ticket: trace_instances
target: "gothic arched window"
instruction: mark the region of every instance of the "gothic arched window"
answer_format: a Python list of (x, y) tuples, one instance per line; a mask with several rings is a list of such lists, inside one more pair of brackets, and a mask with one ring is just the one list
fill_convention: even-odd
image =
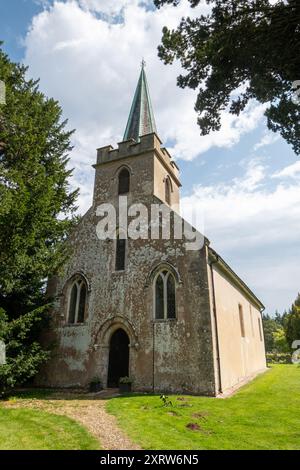
[(130, 184), (130, 175), (129, 171), (125, 168), (123, 168), (120, 172), (118, 178), (118, 194), (120, 195), (125, 194), (129, 192)]
[(85, 282), (82, 277), (78, 276), (73, 282), (70, 287), (69, 292), (68, 315), (67, 320), (69, 324), (83, 323), (85, 319), (86, 306), (87, 292), (87, 287)]
[(165, 180), (165, 200), (168, 205), (172, 204), (171, 203), (171, 183), (169, 178), (168, 176)]
[(175, 279), (172, 273), (168, 270), (164, 270), (159, 272), (156, 276), (154, 280), (154, 310), (155, 312), (154, 316), (156, 320), (165, 319), (176, 319), (176, 298), (175, 289), (176, 291)]

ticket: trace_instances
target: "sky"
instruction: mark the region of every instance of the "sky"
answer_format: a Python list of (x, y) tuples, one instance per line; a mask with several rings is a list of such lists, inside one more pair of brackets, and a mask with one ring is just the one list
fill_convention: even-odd
[(181, 196), (184, 204), (191, 204), (203, 214), (202, 230), (213, 246), (263, 302), (268, 313), (281, 312), (290, 307), (300, 289), (300, 160), (280, 136), (267, 130), (263, 106), (254, 100), (238, 118), (224, 111), (221, 130), (201, 137), (194, 108), (197, 91), (177, 88), (176, 79), (181, 70), (179, 62), (166, 67), (156, 55), (164, 24), (174, 29), (183, 16), (205, 14), (209, 8), (204, 1), (195, 9), (191, 9), (187, 0), (182, 0), (177, 8), (169, 5), (157, 11), (149, 0), (0, 0), (0, 40), (4, 41), (3, 48), (12, 60), (22, 62), (29, 66), (28, 77), (40, 78), (40, 90), (59, 101), (70, 128), (76, 129), (73, 139), (74, 149), (70, 156), (70, 165), (74, 169), (71, 184), (72, 188), (80, 187), (79, 213), (84, 214), (91, 204), (94, 176), (92, 165), (96, 158), (96, 148), (111, 144), (115, 147), (122, 139), (139, 74), (142, 57), (146, 62), (146, 71), (159, 136), (180, 168), (182, 187)]

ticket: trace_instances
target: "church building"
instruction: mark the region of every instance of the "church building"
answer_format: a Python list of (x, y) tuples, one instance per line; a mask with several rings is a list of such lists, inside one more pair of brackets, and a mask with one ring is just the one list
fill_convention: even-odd
[[(163, 146), (157, 133), (144, 66), (142, 66), (123, 140), (115, 149), (110, 145), (98, 149), (95, 170), (95, 179), (92, 205), (80, 221), (66, 243), (70, 251), (70, 257), (61, 273), (48, 281), (48, 293), (54, 300), (51, 327), (45, 336), (45, 342), (56, 345), (52, 357), (39, 374), (38, 384), (50, 387), (87, 387), (94, 378), (98, 378), (104, 388), (118, 386), (120, 378), (127, 376), (132, 380), (132, 390), (146, 392), (171, 392), (215, 396), (234, 389), (252, 378), (266, 368), (264, 341), (261, 314), (265, 307), (250, 289), (211, 246), (207, 238), (196, 232), (203, 241), (197, 249), (190, 249), (185, 238), (172, 235), (168, 237), (128, 237), (120, 226), (118, 211), (121, 201), (126, 199), (129, 210), (136, 204), (143, 205), (151, 215), (153, 206), (159, 205), (166, 208), (174, 229), (175, 219), (184, 222), (180, 215), (180, 178), (178, 166)], [(114, 233), (106, 239), (99, 237), (99, 207), (113, 206), (116, 210), (117, 218)], [(160, 214), (157, 225), (160, 236), (164, 225), (164, 215)]]

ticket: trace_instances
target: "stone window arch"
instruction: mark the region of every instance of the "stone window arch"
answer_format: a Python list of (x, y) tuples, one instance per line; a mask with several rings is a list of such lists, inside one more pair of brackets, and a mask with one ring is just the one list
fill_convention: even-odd
[(153, 300), (154, 318), (157, 320), (172, 320), (176, 319), (176, 280), (173, 274), (169, 269), (164, 268), (159, 270), (154, 277), (153, 286)]
[(67, 324), (82, 324), (86, 320), (88, 287), (84, 277), (80, 275), (76, 275), (71, 281), (69, 286), (68, 293)]
[(130, 174), (129, 170), (125, 167), (122, 167), (118, 174), (118, 194), (121, 195), (129, 193), (130, 189)]

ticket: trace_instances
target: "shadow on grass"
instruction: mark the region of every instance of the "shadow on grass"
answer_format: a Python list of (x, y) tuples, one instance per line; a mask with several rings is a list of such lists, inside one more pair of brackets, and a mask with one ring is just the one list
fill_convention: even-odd
[[(100, 392), (94, 393), (73, 390), (32, 388), (28, 389), (17, 389), (1, 399), (0, 401), (23, 400), (21, 399), (28, 400), (64, 400), (68, 401), (79, 400), (95, 400), (108, 401), (113, 399), (136, 398), (140, 397), (157, 398), (159, 402), (158, 407), (162, 407), (166, 408), (159, 399), (162, 394), (161, 393), (145, 392), (138, 392), (120, 393), (113, 391), (109, 396), (109, 390), (106, 389)], [(182, 400), (187, 401), (190, 395), (170, 394), (167, 395), (174, 405), (178, 404), (178, 400)], [(196, 396), (191, 395), (191, 398)]]
[(0, 398), (0, 402), (3, 401), (7, 401), (15, 399), (40, 399), (63, 400), (108, 400), (120, 398), (139, 397), (158, 397), (162, 394), (145, 393), (139, 392), (121, 393), (113, 392), (109, 396), (109, 390), (104, 390), (101, 392), (94, 393), (75, 390), (61, 389), (49, 389), (34, 388), (30, 389), (17, 389), (12, 391), (4, 397)]

